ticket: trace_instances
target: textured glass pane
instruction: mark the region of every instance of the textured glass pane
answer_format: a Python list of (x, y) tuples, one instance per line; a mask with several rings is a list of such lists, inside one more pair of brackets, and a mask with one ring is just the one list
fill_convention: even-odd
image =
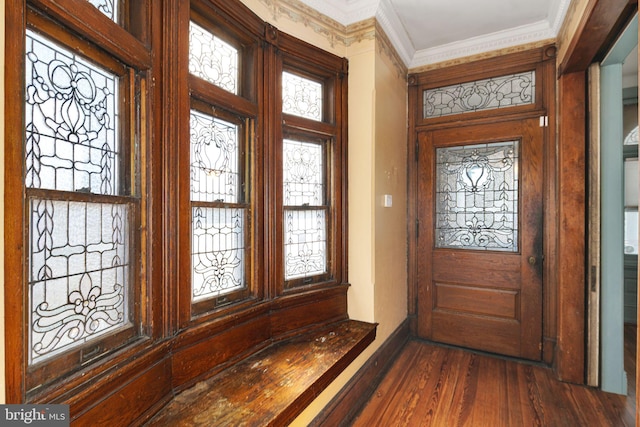
[(322, 146), (318, 144), (301, 142), (290, 140), (284, 140), (283, 147), (284, 158), (283, 162), (284, 168), (284, 202), (285, 206), (301, 206), (305, 205), (314, 206), (324, 205), (324, 186), (323, 151)]
[(129, 323), (127, 307), (128, 303), (129, 252), (128, 241), (130, 212), (126, 205), (40, 200), (30, 201), (30, 254), (29, 261), (30, 331), (30, 364), (36, 363), (113, 331)]
[(238, 91), (238, 50), (232, 46), (191, 21), (190, 26), (189, 55), (189, 72), (194, 75), (210, 82), (215, 85), (237, 95)]
[(192, 110), (190, 119), (191, 163), (191, 201), (216, 201), (234, 203), (239, 201), (239, 150), (238, 146), (239, 132), (238, 126), (210, 116)]
[(220, 209), (215, 208), (193, 207), (192, 212), (192, 297), (193, 301), (220, 296), (244, 288), (245, 284), (244, 210), (231, 208)]
[(318, 121), (322, 121), (322, 109), (323, 97), (322, 84), (284, 71), (282, 75), (283, 99), (283, 112), (294, 115)]
[(117, 104), (118, 94), (118, 78), (111, 73), (87, 62), (81, 58), (32, 32), (27, 30), (26, 47), (26, 112), (25, 183), (27, 187), (112, 195), (119, 193), (118, 170), (119, 157), (117, 136), (118, 118)]
[(327, 271), (326, 215), (324, 210), (311, 210), (307, 211), (287, 210), (285, 214), (285, 279), (287, 280), (321, 274)]
[(523, 73), (487, 79), (432, 89), (428, 89), (423, 92), (423, 101), (424, 105), (423, 118), (433, 118), (456, 114), (533, 104), (535, 100), (535, 70)]
[(112, 20), (117, 22), (117, 10), (118, 0), (87, 0)]
[(436, 248), (462, 248), (478, 250), (497, 250), (518, 252), (518, 167), (519, 145), (517, 141), (444, 148), (436, 149), (437, 162), (436, 227)]

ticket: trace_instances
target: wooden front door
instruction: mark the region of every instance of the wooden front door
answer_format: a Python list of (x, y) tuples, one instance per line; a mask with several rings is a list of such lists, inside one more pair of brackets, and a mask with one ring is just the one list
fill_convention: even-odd
[(537, 119), (522, 119), (489, 124), (455, 127), (419, 132), (418, 137), (418, 281), (418, 332), (421, 337), (435, 341), (532, 360), (540, 360), (542, 328), (542, 236), (543, 132)]

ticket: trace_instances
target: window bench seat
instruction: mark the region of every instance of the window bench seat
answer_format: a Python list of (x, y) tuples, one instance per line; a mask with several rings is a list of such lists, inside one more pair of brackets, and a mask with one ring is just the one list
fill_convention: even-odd
[(201, 382), (177, 395), (148, 422), (148, 426), (186, 425), (195, 426), (238, 425), (287, 425), (375, 339), (377, 325), (351, 320), (343, 320), (272, 345), (231, 366), (218, 374)]

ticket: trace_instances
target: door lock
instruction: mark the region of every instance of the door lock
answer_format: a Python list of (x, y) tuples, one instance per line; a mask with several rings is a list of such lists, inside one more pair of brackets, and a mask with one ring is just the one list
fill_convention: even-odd
[(532, 256), (531, 255), (528, 259), (528, 263), (533, 266), (534, 265), (535, 265), (537, 261), (536, 257)]

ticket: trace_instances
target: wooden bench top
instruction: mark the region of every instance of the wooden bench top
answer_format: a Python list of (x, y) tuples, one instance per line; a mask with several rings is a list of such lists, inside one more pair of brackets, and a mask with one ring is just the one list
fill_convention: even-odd
[(376, 325), (352, 320), (345, 320), (284, 341), (275, 343), (261, 351), (231, 366), (217, 375), (201, 382), (179, 394), (148, 422), (147, 426), (258, 426), (285, 425), (291, 421), (375, 339)]

